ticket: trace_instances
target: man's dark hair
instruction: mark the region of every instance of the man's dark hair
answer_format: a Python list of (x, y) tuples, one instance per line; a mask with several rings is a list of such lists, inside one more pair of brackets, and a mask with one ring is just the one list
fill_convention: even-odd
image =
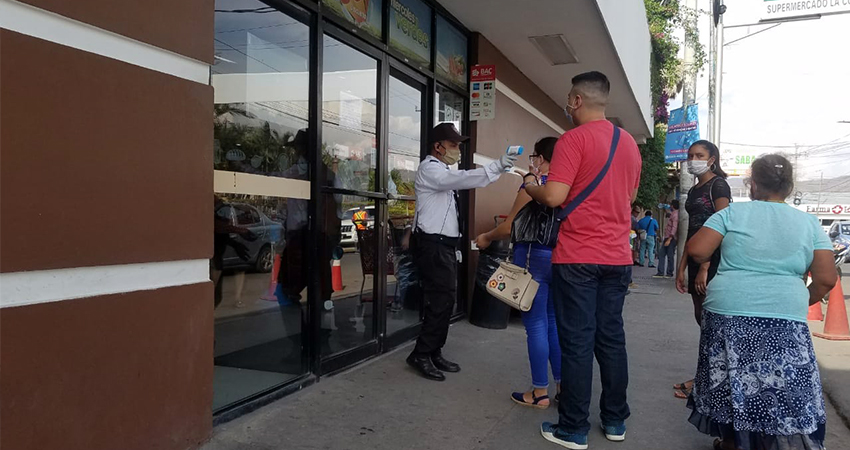
[(753, 193), (756, 200), (763, 200), (767, 198), (771, 195), (777, 195), (786, 198), (790, 195), (794, 187), (794, 178), (792, 165), (788, 159), (781, 155), (777, 154), (768, 154), (758, 158), (752, 163), (751, 170), (752, 174), (751, 179), (755, 184)]
[(650, 211), (646, 211), (645, 215), (646, 217), (650, 217), (652, 216), (652, 212)]
[(534, 153), (543, 157), (545, 161), (550, 162), (552, 161), (555, 146), (559, 138), (553, 137), (545, 137), (538, 140), (535, 144), (534, 149)]
[(674, 209), (678, 210), (680, 207), (680, 205), (679, 200), (675, 199), (671, 201), (671, 207)]
[(571, 81), (574, 87), (591, 88), (597, 90), (606, 97), (607, 97), (610, 92), (610, 83), (606, 75), (597, 71), (591, 71), (574, 76)]

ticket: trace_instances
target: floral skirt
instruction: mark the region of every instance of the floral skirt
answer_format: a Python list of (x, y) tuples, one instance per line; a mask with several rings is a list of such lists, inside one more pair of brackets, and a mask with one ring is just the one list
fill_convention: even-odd
[(716, 314), (706, 311), (703, 316), (698, 363), (694, 387), (687, 406), (692, 409), (689, 421), (702, 433), (735, 441), (737, 448), (747, 450), (822, 450), (825, 433), (826, 416), (821, 384), (813, 347), (807, 324), (784, 319), (731, 316)]

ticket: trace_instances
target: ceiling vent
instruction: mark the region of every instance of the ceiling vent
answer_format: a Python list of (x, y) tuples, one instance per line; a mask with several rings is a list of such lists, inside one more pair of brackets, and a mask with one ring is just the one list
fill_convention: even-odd
[(528, 38), (535, 46), (546, 58), (552, 66), (578, 63), (578, 59), (574, 51), (561, 33), (556, 35), (534, 36)]

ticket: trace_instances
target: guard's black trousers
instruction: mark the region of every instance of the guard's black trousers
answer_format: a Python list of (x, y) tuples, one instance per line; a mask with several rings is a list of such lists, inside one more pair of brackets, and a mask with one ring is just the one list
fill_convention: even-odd
[(423, 355), (437, 355), (446, 342), (450, 321), (457, 293), (457, 272), (456, 247), (452, 244), (445, 243), (422, 236), (415, 239), (413, 250), (413, 257), (417, 270), (424, 299), (424, 322), (413, 353)]

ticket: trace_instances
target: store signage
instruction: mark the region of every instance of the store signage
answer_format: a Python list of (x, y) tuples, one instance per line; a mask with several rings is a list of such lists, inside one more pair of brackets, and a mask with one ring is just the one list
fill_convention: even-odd
[(495, 65), (476, 65), (471, 68), (470, 82), (472, 84), (470, 92), (470, 120), (473, 121), (495, 119), (495, 97), (496, 69)]
[(451, 84), (465, 91), (467, 88), (466, 70), (467, 60), (467, 40), (464, 35), (452, 26), (443, 17), (438, 17), (437, 22), (437, 27), (436, 44), (437, 50), (435, 70), (436, 75), (443, 81)]
[(403, 54), (407, 62), (417, 64), (423, 67), (430, 67), (431, 23), (431, 9), (419, 0), (390, 0), (390, 46)]
[(693, 104), (671, 111), (668, 126), (665, 145), (665, 162), (669, 163), (674, 162), (687, 160), (687, 153), (689, 148), (692, 143), (700, 139), (698, 116), (699, 112), (698, 104)]
[(805, 16), (845, 13), (850, 12), (850, 0), (763, 0), (763, 10), (760, 16), (761, 21), (779, 21)]
[(337, 15), (345, 19), (357, 27), (366, 31), (373, 36), (380, 39), (382, 35), (382, 26), (381, 13), (383, 5), (382, 0), (322, 0), (323, 4)]
[(836, 215), (845, 214), (850, 214), (850, 205), (826, 205), (818, 206), (806, 205), (806, 212), (814, 214), (832, 214)]

